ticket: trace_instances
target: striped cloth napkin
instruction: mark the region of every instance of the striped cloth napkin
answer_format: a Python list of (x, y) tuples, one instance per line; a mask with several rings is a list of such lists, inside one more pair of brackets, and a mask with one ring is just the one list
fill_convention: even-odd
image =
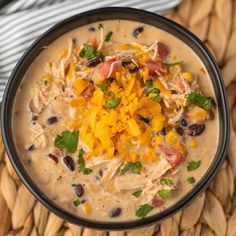
[(123, 1), (117, 0), (42, 0), (15, 0), (0, 10), (0, 101), (2, 100), (3, 92), (7, 81), (15, 65), (24, 52), (31, 44), (35, 39), (54, 24), (66, 18), (84, 11), (102, 7), (111, 6), (133, 7), (150, 11), (161, 14), (177, 5), (182, 0), (127, 0)]

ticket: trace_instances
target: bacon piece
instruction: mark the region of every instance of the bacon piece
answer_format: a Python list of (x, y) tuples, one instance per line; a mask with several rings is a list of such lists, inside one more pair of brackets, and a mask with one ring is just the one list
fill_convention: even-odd
[(98, 67), (98, 73), (100, 74), (103, 79), (105, 79), (109, 76), (110, 77), (114, 76), (116, 72), (120, 71), (122, 64), (121, 65), (121, 60), (117, 58), (112, 58), (114, 59), (111, 59), (105, 62)]
[(157, 45), (158, 49), (158, 53), (161, 60), (165, 60), (169, 53), (169, 48), (164, 44), (160, 42), (158, 42)]
[(152, 205), (157, 208), (163, 205), (164, 203), (164, 201), (163, 200), (156, 197), (155, 196), (152, 200)]
[(90, 86), (86, 88), (81, 94), (81, 96), (82, 96), (88, 101), (92, 96), (95, 90), (94, 86)]
[(165, 146), (166, 145), (159, 144), (158, 146), (161, 152), (165, 154), (168, 158), (169, 163), (170, 162), (172, 167), (175, 167), (180, 164), (183, 158), (182, 154), (178, 152), (173, 148)]
[(149, 75), (154, 76), (158, 75), (157, 74), (158, 71), (161, 75), (166, 75), (168, 72), (167, 68), (165, 67), (161, 61), (156, 61), (150, 60), (148, 61), (147, 61), (146, 65), (149, 71)]

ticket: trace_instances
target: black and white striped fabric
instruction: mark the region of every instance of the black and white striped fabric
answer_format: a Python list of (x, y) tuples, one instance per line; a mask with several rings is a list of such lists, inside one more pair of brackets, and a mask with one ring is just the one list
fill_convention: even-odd
[(16, 0), (0, 10), (0, 101), (2, 100), (3, 92), (6, 83), (15, 65), (24, 52), (36, 38), (53, 25), (58, 22), (66, 18), (84, 11), (107, 6), (118, 6), (139, 8), (158, 13), (164, 12), (177, 5), (182, 0), (127, 0), (123, 1), (119, 0)]

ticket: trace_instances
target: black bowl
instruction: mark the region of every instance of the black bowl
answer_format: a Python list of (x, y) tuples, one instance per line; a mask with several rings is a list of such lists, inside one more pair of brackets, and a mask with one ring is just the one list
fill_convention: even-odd
[[(217, 64), (209, 51), (197, 37), (181, 26), (161, 16), (146, 11), (129, 8), (101, 8), (76, 15), (64, 20), (53, 27), (36, 40), (22, 57), (13, 71), (7, 85), (3, 100), (1, 117), (2, 123), (2, 134), (6, 150), (11, 162), (22, 181), (35, 197), (39, 200), (50, 210), (67, 221), (86, 227), (108, 230), (120, 230), (143, 226), (160, 221), (170, 216), (180, 210), (188, 204), (204, 190), (205, 190), (209, 183), (216, 174), (225, 157), (229, 141), (230, 129), (229, 113), (223, 81)], [(180, 200), (176, 204), (157, 214), (141, 219), (131, 221), (117, 222), (104, 222), (97, 220), (90, 220), (78, 217), (66, 211), (56, 204), (43, 193), (30, 177), (24, 167), (17, 153), (13, 139), (12, 128), (12, 110), (15, 96), (23, 77), (29, 66), (44, 48), (62, 35), (78, 27), (94, 22), (112, 19), (122, 19), (141, 22), (154, 26), (168, 32), (181, 40), (190, 47), (201, 59), (207, 69), (213, 84), (215, 90), (218, 106), (218, 110), (220, 121), (220, 131), (218, 148), (214, 160), (205, 174), (194, 187), (191, 191), (190, 191)]]

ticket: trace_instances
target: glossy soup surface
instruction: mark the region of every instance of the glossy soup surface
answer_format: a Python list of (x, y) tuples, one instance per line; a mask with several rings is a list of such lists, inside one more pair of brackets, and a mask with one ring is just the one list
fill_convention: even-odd
[(15, 100), (13, 119), (13, 127), (15, 142), (20, 156), (31, 177), (44, 193), (61, 206), (76, 215), (87, 218), (105, 221), (120, 221), (137, 219), (157, 213), (174, 204), (190, 190), (200, 180), (213, 160), (218, 145), (219, 127), (218, 114), (213, 87), (205, 67), (195, 53), (180, 40), (161, 30), (141, 23), (122, 20), (112, 20), (87, 25), (63, 35), (46, 48), (35, 60), (26, 73)]

